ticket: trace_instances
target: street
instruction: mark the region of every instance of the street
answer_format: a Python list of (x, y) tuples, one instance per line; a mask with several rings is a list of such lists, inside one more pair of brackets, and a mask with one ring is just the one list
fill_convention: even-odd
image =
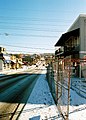
[(0, 120), (10, 120), (13, 119), (11, 120), (15, 119), (13, 120), (17, 119), (17, 118), (22, 111), (22, 110), (26, 103), (36, 82), (38, 77), (39, 77), (41, 69), (34, 68), (36, 69), (32, 70), (32, 73), (30, 69), (30, 73), (29, 74), (29, 70), (21, 73), (9, 75), (2, 77), (0, 77)]

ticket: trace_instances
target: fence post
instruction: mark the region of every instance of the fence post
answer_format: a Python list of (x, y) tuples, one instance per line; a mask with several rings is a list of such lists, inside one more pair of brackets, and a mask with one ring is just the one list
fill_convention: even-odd
[(71, 70), (70, 72), (71, 68), (70, 69), (71, 66), (69, 64), (69, 68), (68, 72), (69, 70), (68, 75), (68, 101), (67, 112), (67, 116), (66, 120), (68, 120), (69, 116), (69, 111), (70, 99), (70, 74)]
[(57, 85), (56, 89), (57, 101), (57, 105), (58, 103), (58, 86), (59, 74), (59, 61), (58, 58), (56, 63), (57, 71), (57, 82), (56, 80)]

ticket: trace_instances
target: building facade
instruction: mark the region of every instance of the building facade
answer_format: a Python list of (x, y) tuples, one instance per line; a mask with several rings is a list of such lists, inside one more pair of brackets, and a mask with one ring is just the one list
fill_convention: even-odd
[(22, 63), (22, 58), (20, 57), (17, 58), (15, 55), (10, 55), (7, 53), (5, 48), (1, 47), (0, 48), (0, 70), (2, 70), (15, 69), (22, 68), (23, 62)]
[(11, 55), (7, 54), (6, 49), (2, 47), (0, 47), (0, 70), (10, 69), (11, 68), (11, 64), (9, 63), (11, 63), (10, 56)]
[[(78, 60), (80, 60), (79, 62), (84, 59), (86, 58), (86, 15), (79, 15), (79, 16), (68, 30), (66, 33), (62, 34), (62, 35), (55, 45), (55, 47), (61, 47), (55, 51), (55, 54), (56, 58), (69, 58), (75, 60), (73, 63), (73, 66), (77, 66), (78, 64)], [(83, 66), (81, 63), (80, 65), (83, 67)], [(78, 72), (80, 71), (81, 71), (80, 68)], [(78, 73), (79, 75), (80, 77), (80, 74)]]

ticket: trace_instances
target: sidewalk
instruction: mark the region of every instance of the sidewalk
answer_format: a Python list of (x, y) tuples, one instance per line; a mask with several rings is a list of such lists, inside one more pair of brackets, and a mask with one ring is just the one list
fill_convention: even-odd
[(49, 88), (48, 84), (46, 80), (46, 74), (45, 76), (46, 70), (43, 70), (43, 72), (38, 79), (36, 84), (27, 102), (27, 103), (24, 108), (19, 118), (19, 120), (62, 120), (62, 118), (60, 118), (58, 111), (53, 99), (51, 94)]

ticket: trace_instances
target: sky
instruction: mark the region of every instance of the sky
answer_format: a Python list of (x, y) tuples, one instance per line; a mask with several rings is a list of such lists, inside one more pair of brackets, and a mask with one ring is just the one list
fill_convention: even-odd
[(86, 12), (86, 0), (0, 0), (0, 46), (6, 48), (6, 49), (8, 53), (26, 53), (30, 54), (39, 53), (54, 53), (55, 51), (55, 44), (59, 39), (62, 34), (66, 32), (80, 14), (85, 14)]

